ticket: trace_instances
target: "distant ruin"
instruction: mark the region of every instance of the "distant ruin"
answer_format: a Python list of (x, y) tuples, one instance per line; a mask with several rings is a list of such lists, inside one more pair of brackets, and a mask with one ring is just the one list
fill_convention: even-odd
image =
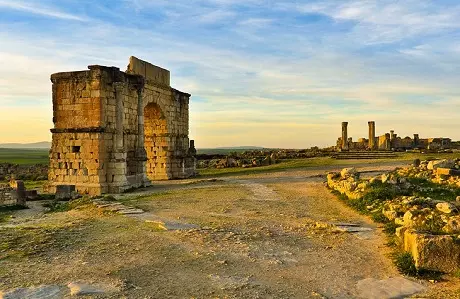
[(95, 65), (89, 66), (87, 71), (65, 72), (51, 75), (53, 98), (53, 113), (52, 146), (50, 152), (49, 180), (48, 191), (54, 193), (58, 185), (74, 185), (77, 192), (83, 194), (98, 195), (104, 193), (119, 193), (131, 188), (150, 185), (152, 180), (161, 180), (185, 178), (195, 175), (196, 165), (194, 144), (189, 149), (189, 105), (190, 95), (170, 87), (170, 72), (131, 56), (126, 73), (117, 68)]
[(342, 137), (339, 137), (336, 144), (336, 149), (339, 151), (357, 150), (380, 151), (399, 151), (415, 149), (428, 149), (433, 150), (450, 149), (456, 147), (450, 138), (429, 138), (423, 139), (419, 138), (419, 134), (414, 134), (413, 138), (407, 137), (402, 138), (396, 135), (394, 130), (391, 131), (380, 136), (375, 136), (375, 121), (369, 121), (368, 126), (369, 130), (368, 134), (368, 138), (359, 138), (357, 142), (354, 142), (348, 135), (348, 122), (342, 122)]

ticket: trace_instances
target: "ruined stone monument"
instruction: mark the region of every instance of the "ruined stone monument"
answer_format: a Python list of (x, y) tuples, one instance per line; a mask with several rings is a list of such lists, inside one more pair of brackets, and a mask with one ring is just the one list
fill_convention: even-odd
[(370, 150), (372, 150), (376, 149), (375, 138), (375, 121), (370, 121), (368, 122), (369, 130), (369, 136), (368, 146)]
[(449, 149), (460, 149), (460, 142), (454, 142), (449, 138), (427, 138), (421, 139), (418, 134), (414, 134), (414, 138), (406, 137), (402, 138), (397, 135), (394, 130), (390, 130), (390, 132), (376, 137), (375, 128), (375, 121), (368, 121), (368, 135), (369, 139), (359, 138), (357, 142), (354, 142), (352, 138), (349, 138), (347, 132), (348, 122), (342, 122), (342, 136), (337, 139), (336, 147), (337, 151), (362, 151), (366, 150), (375, 151), (400, 151), (416, 149), (442, 150)]
[(162, 180), (191, 177), (196, 173), (194, 150), (189, 150), (189, 103), (190, 95), (170, 87), (170, 72), (131, 56), (127, 72), (121, 72), (119, 68), (93, 65), (84, 71), (58, 73), (51, 75), (53, 98), (53, 112), (52, 147), (50, 151), (49, 183), (48, 192), (55, 192), (58, 185), (75, 185), (76, 191), (83, 194), (98, 195), (104, 193), (118, 193), (133, 188), (149, 185), (152, 180)]
[(348, 131), (347, 133), (348, 122), (342, 122), (342, 137), (341, 142), (342, 140), (341, 149), (344, 150), (348, 150)]

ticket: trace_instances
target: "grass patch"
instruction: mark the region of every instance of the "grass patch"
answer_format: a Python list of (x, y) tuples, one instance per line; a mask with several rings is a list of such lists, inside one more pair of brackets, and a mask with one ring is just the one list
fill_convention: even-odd
[(411, 254), (407, 252), (397, 252), (399, 253), (395, 253), (394, 258), (393, 256), (394, 262), (397, 268), (402, 274), (412, 276), (417, 276), (418, 272), (415, 265), (415, 262)]
[(37, 189), (41, 190), (42, 189), (44, 184), (47, 183), (47, 180), (35, 181), (27, 180), (25, 181), (24, 182), (25, 188), (28, 190)]
[(429, 197), (436, 200), (451, 201), (455, 201), (457, 196), (460, 196), (460, 188), (450, 187), (442, 185), (437, 184), (427, 179), (423, 178), (408, 178), (408, 182), (412, 185), (410, 190), (413, 195), (423, 197)]
[(43, 204), (43, 207), (45, 207), (49, 209), (46, 213), (64, 212), (68, 211), (87, 205), (92, 204), (92, 201), (87, 197), (83, 197), (78, 199), (77, 199), (66, 202), (63, 202), (54, 200), (48, 203)]
[(0, 209), (0, 223), (6, 222), (10, 219), (12, 215), (11, 212), (24, 209), (28, 209), (28, 207), (27, 206), (15, 205), (11, 205), (9, 206), (1, 206)]
[[(393, 236), (396, 232), (396, 230), (399, 226), (393, 221), (390, 221), (386, 220), (383, 231), (389, 236)], [(387, 219), (386, 217), (385, 219)]]
[(7, 163), (28, 165), (37, 164), (45, 164), (49, 163), (49, 149), (16, 149), (0, 148), (0, 163)]
[[(49, 254), (53, 250), (58, 250), (61, 252), (72, 246), (81, 240), (81, 229), (82, 225), (69, 225), (62, 223), (58, 224), (48, 224), (43, 226), (33, 227), (19, 227), (4, 229), (0, 237), (0, 260), (5, 260), (7, 259), (15, 261), (24, 262), (24, 258), (35, 256), (41, 256)], [(85, 222), (89, 224), (91, 222)]]

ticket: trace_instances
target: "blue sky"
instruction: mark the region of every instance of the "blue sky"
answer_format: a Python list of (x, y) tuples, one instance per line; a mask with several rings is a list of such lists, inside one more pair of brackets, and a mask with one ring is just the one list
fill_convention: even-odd
[(50, 74), (62, 71), (83, 70), (90, 64), (112, 65), (125, 69), (129, 56), (133, 55), (170, 70), (173, 87), (192, 94), (190, 135), (199, 147), (250, 145), (299, 148), (332, 145), (340, 134), (341, 121), (349, 121), (349, 134), (356, 139), (367, 134), (367, 120), (375, 120), (378, 135), (394, 129), (400, 137), (420, 133), (421, 137), (446, 136), (460, 140), (460, 2), (451, 0), (359, 1), (346, 0), (336, 1), (183, 0), (134, 0), (110, 1), (68, 0), (52, 1), (0, 0), (0, 142), (27, 142), (50, 140), (52, 111)]

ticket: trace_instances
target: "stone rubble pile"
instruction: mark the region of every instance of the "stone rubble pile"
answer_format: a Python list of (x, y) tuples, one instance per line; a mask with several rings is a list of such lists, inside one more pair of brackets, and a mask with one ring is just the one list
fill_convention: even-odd
[(460, 159), (450, 160), (442, 159), (444, 160), (439, 160), (425, 161), (415, 160), (411, 167), (402, 168), (397, 170), (396, 174), (403, 177), (424, 178), (429, 180), (435, 183), (440, 184), (447, 185), (455, 187), (460, 187)]
[(215, 154), (199, 154), (196, 156), (197, 160), (197, 168), (212, 168), (251, 167), (266, 166), (277, 163), (277, 161), (284, 159), (300, 159), (318, 157), (327, 157), (332, 155), (334, 150), (331, 148), (320, 149), (317, 147), (313, 147), (309, 149), (274, 149), (254, 150), (250, 150), (239, 153), (233, 153), (229, 155)]
[[(460, 270), (460, 195), (453, 200), (443, 197), (443, 193), (436, 199), (412, 194), (425, 191), (444, 191), (451, 194), (453, 189), (458, 195), (460, 184), (460, 160), (415, 161), (411, 166), (398, 169), (392, 172), (368, 179), (360, 179), (359, 174), (354, 168), (345, 168), (339, 173), (328, 173), (327, 178), (327, 184), (330, 188), (339, 192), (351, 200), (359, 201), (372, 189), (375, 182), (381, 183), (379, 187), (399, 191), (394, 198), (377, 200), (366, 208), (372, 213), (381, 213), (390, 222), (396, 226), (396, 234), (403, 250), (412, 254), (417, 268), (446, 272), (454, 272)], [(440, 187), (435, 188), (418, 183), (413, 178), (424, 179)], [(410, 193), (403, 196), (397, 195)]]
[(275, 154), (271, 154), (271, 155), (256, 157), (248, 159), (239, 157), (227, 157), (220, 159), (203, 160), (199, 160), (197, 164), (197, 168), (218, 168), (216, 169), (229, 168), (240, 167), (244, 168), (264, 166), (268, 166), (276, 163), (278, 159)]
[(0, 181), (7, 181), (13, 178), (20, 180), (30, 180), (35, 181), (46, 180), (48, 171), (48, 165), (44, 164), (28, 165), (21, 165), (9, 163), (0, 163)]

